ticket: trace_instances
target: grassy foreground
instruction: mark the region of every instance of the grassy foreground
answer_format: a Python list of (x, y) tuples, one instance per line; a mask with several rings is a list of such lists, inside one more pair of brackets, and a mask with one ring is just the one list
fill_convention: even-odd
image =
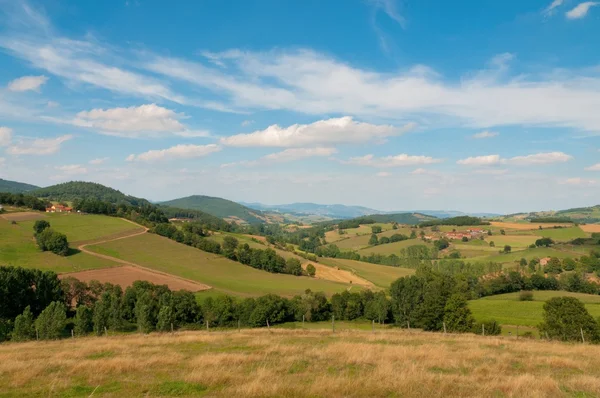
[(600, 396), (600, 347), (578, 344), (566, 344), (495, 337), (433, 334), (414, 331), (346, 331), (333, 334), (329, 331), (305, 330), (261, 329), (225, 332), (187, 332), (164, 334), (93, 337), (50, 342), (13, 343), (0, 345), (0, 397), (41, 396), (81, 397), (94, 396), (205, 396), (228, 397), (300, 396), (323, 397), (348, 396), (392, 396), (447, 397), (470, 396), (529, 397)]

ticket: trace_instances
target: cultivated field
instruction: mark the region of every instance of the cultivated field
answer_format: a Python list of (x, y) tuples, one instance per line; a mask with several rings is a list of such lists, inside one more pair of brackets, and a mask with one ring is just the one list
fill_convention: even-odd
[(534, 301), (518, 301), (518, 293), (512, 293), (492, 296), (469, 301), (469, 307), (472, 311), (475, 318), (480, 321), (494, 319), (501, 324), (512, 325), (521, 325), (535, 327), (543, 320), (543, 308), (544, 302), (553, 297), (560, 297), (564, 296), (575, 297), (584, 302), (587, 309), (594, 318), (600, 317), (600, 296), (580, 293), (573, 293), (562, 291), (534, 291)]
[[(342, 250), (358, 250), (369, 246), (369, 241), (371, 237), (371, 233), (363, 235), (357, 236), (351, 236), (342, 240), (338, 241), (334, 243)], [(378, 239), (385, 237), (390, 237), (395, 234), (402, 234), (410, 236), (411, 230), (410, 228), (400, 228), (396, 230), (391, 229), (378, 234), (377, 235)], [(349, 235), (342, 235), (342, 237), (346, 237)]]
[(134, 263), (149, 268), (206, 284), (219, 291), (230, 294), (246, 296), (255, 296), (272, 293), (288, 296), (299, 294), (309, 288), (315, 291), (322, 291), (331, 294), (342, 291), (354, 285), (335, 282), (314, 278), (268, 273), (219, 256), (177, 243), (166, 238), (151, 234), (144, 234), (135, 237), (113, 241), (97, 245), (88, 246), (87, 249), (98, 253)]
[(40, 212), (17, 212), (15, 213), (8, 213), (0, 215), (0, 218), (3, 218), (8, 221), (21, 221), (36, 220), (46, 218), (45, 214)]
[(544, 237), (548, 237), (558, 241), (568, 241), (572, 240), (576, 238), (583, 238), (588, 235), (579, 227), (571, 227), (569, 228), (556, 228), (558, 229), (550, 228), (537, 231), (536, 230), (536, 234)]
[[(555, 226), (568, 227), (572, 227), (573, 224), (567, 223), (529, 223), (525, 222), (521, 223), (515, 222), (491, 222), (492, 226), (504, 229), (527, 230), (539, 229), (540, 224), (544, 229), (551, 228)], [(486, 229), (486, 226), (481, 227)]]
[(600, 347), (580, 344), (565, 344), (504, 337), (483, 337), (471, 335), (446, 335), (409, 331), (347, 331), (334, 333), (324, 330), (287, 330), (274, 328), (225, 332), (179, 332), (174, 334), (130, 335), (85, 338), (48, 342), (12, 343), (0, 345), (0, 390), (3, 397), (44, 396), (161, 396), (262, 397), (266, 396), (321, 397), (548, 397), (591, 397), (600, 395)]
[(394, 267), (363, 262), (344, 259), (323, 258), (319, 260), (324, 264), (326, 264), (334, 267), (338, 267), (343, 270), (347, 270), (371, 282), (380, 287), (387, 288), (397, 279), (406, 276), (414, 274), (415, 270), (406, 268)]
[(210, 286), (176, 277), (168, 274), (155, 272), (145, 269), (126, 265), (117, 267), (102, 269), (90, 270), (72, 273), (61, 274), (60, 278), (69, 277), (73, 277), (81, 281), (88, 282), (95, 280), (104, 283), (108, 282), (125, 288), (132, 285), (134, 281), (143, 280), (159, 285), (166, 285), (172, 290), (188, 290), (194, 292), (210, 289)]
[(580, 227), (584, 232), (591, 233), (597, 232), (598, 234), (600, 231), (600, 224), (587, 224), (585, 225), (580, 225)]

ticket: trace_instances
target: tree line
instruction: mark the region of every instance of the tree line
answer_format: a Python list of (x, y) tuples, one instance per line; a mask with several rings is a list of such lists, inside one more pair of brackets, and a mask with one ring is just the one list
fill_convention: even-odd
[(5, 193), (0, 192), (0, 204), (5, 205), (9, 205), (17, 207), (25, 207), (34, 210), (41, 211), (45, 211), (46, 207), (48, 206), (49, 202), (42, 200), (38, 199), (37, 197), (20, 193), (13, 194), (13, 193)]

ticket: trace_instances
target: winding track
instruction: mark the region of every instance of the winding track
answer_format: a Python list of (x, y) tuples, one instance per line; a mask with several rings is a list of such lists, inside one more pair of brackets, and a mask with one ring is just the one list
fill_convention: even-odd
[[(76, 248), (80, 251), (98, 258), (100, 258), (115, 262), (123, 265), (130, 266), (141, 269), (145, 271), (190, 283), (196, 285), (198, 291), (211, 289), (212, 287), (208, 285), (167, 273), (162, 272), (128, 261), (107, 255), (94, 252), (87, 249), (87, 246), (101, 244), (119, 240), (126, 239), (145, 234), (147, 233), (149, 229), (132, 221), (122, 218), (121, 219), (138, 227), (142, 228), (142, 231), (133, 232), (131, 234), (111, 239), (101, 239), (82, 244)], [(69, 272), (62, 275), (70, 274)]]

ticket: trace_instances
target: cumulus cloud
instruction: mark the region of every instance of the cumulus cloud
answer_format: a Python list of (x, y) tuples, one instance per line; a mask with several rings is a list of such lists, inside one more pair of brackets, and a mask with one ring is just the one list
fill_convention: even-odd
[(496, 154), (492, 155), (477, 156), (459, 160), (455, 163), (462, 165), (471, 166), (488, 166), (501, 164), (524, 165), (535, 165), (568, 162), (573, 157), (562, 152), (549, 152), (547, 153), (541, 153), (514, 157), (505, 159)]
[(566, 17), (571, 20), (584, 18), (592, 7), (600, 5), (600, 2), (590, 1), (584, 2), (579, 4), (575, 7), (566, 13)]
[(401, 154), (394, 156), (387, 156), (378, 158), (371, 154), (360, 157), (353, 157), (346, 161), (342, 161), (342, 163), (346, 164), (384, 168), (410, 166), (439, 163), (443, 160), (425, 156), (413, 156), (405, 154)]
[(104, 158), (99, 158), (93, 159), (89, 161), (89, 164), (94, 165), (99, 165), (104, 163), (109, 160), (109, 157), (102, 157)]
[(316, 145), (346, 143), (363, 143), (371, 141), (384, 139), (391, 136), (399, 135), (414, 128), (415, 124), (408, 124), (400, 128), (389, 125), (378, 125), (355, 121), (351, 116), (322, 120), (309, 124), (295, 124), (288, 127), (281, 127), (277, 125), (271, 125), (266, 129), (247, 134), (240, 134), (220, 139), (223, 145), (241, 147), (300, 147), (310, 145)]
[(11, 129), (7, 127), (0, 127), (0, 147), (7, 146), (11, 143), (12, 139), (12, 129)]
[(6, 151), (8, 154), (15, 155), (48, 155), (53, 154), (59, 151), (63, 143), (73, 138), (73, 135), (63, 135), (58, 137), (41, 139), (43, 138), (22, 140), (14, 145), (8, 147)]
[(311, 157), (325, 157), (330, 156), (336, 153), (338, 151), (334, 148), (328, 147), (317, 147), (315, 148), (292, 148), (284, 150), (283, 151), (267, 155), (261, 158), (261, 160), (271, 162), (285, 162), (298, 160)]
[(59, 166), (55, 167), (55, 169), (61, 171), (63, 174), (68, 175), (78, 175), (85, 174), (89, 171), (84, 167), (78, 164), (70, 164), (72, 165), (67, 165)]
[(498, 136), (499, 134), (498, 132), (486, 131), (482, 131), (484, 132), (477, 133), (472, 136), (472, 138), (479, 139), (492, 138)]
[(486, 166), (499, 164), (502, 161), (499, 155), (485, 155), (483, 156), (469, 157), (465, 159), (458, 160), (456, 164), (471, 166)]
[(186, 159), (202, 157), (221, 150), (219, 146), (215, 144), (203, 145), (182, 144), (171, 147), (167, 149), (159, 150), (151, 150), (137, 155), (133, 154), (129, 155), (126, 159), (128, 161), (140, 161), (149, 162), (174, 159)]
[(586, 171), (600, 171), (600, 163), (598, 163), (591, 166), (585, 168)]
[(13, 92), (34, 91), (39, 91), (40, 87), (45, 84), (48, 79), (47, 77), (42, 75), (43, 76), (25, 76), (14, 80), (8, 83), (8, 89)]
[(186, 137), (206, 137), (210, 135), (207, 131), (198, 131), (190, 130), (179, 121), (186, 115), (176, 113), (172, 110), (153, 104), (147, 104), (136, 107), (134, 106), (125, 108), (95, 109), (79, 112), (72, 120), (59, 120), (52, 118), (47, 119), (61, 123), (66, 123), (81, 127), (89, 128), (103, 134), (117, 136), (135, 138), (171, 135)]

